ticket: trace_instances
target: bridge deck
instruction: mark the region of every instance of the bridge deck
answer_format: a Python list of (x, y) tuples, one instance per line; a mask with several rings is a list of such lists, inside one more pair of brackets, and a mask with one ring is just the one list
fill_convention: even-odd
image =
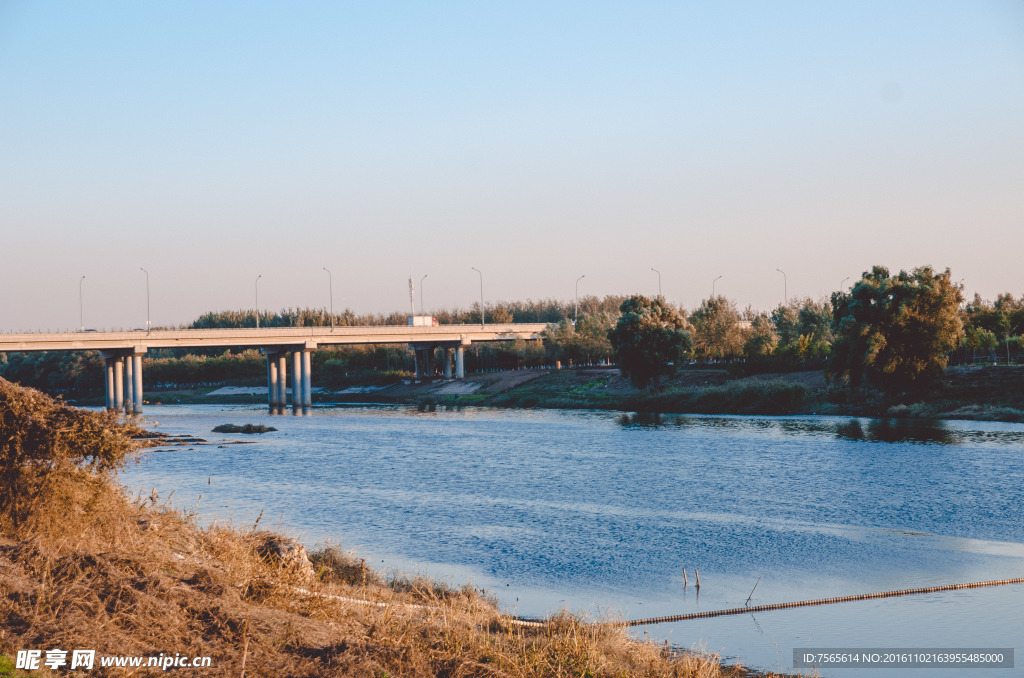
[(403, 326), (317, 327), (291, 327), (169, 330), (114, 332), (84, 332), (21, 334), (0, 334), (0, 352), (83, 350), (110, 350), (191, 347), (290, 347), (311, 349), (319, 345), (405, 343), (467, 344), (480, 341), (506, 341), (518, 339), (539, 339), (548, 323), (515, 323), (511, 324), (467, 325), (447, 325), (435, 327)]

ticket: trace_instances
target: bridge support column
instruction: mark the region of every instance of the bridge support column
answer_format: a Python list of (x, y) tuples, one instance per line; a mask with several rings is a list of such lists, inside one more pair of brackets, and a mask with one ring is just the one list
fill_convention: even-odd
[(303, 408), (307, 408), (311, 407), (311, 350), (305, 350), (301, 352), (302, 360), (301, 359), (302, 367), (302, 404)]
[(286, 353), (283, 351), (277, 354), (278, 380), (278, 388), (277, 399), (279, 411), (283, 411), (287, 406), (287, 362)]
[(444, 358), (443, 369), (444, 379), (452, 379), (452, 362), (454, 349), (450, 348), (444, 348), (443, 351)]
[(125, 413), (131, 413), (133, 409), (134, 397), (134, 363), (132, 355), (128, 355), (123, 358), (125, 367), (124, 384), (125, 395), (123, 404)]
[(271, 352), (266, 354), (268, 378), (268, 406), (272, 413), (278, 406), (278, 374), (277, 357), (276, 353)]
[(459, 346), (456, 350), (456, 360), (455, 379), (465, 379), (464, 356), (464, 346)]
[(124, 402), (124, 356), (113, 357), (114, 375), (114, 400), (112, 409), (122, 409)]
[(293, 410), (299, 410), (302, 405), (302, 351), (292, 351), (292, 404)]
[(104, 355), (105, 369), (105, 408), (109, 410), (114, 409), (115, 405), (114, 375), (114, 364), (115, 358), (112, 356)]
[(142, 363), (142, 354), (137, 352), (130, 357), (133, 365), (133, 413), (141, 413), (143, 409), (143, 386)]

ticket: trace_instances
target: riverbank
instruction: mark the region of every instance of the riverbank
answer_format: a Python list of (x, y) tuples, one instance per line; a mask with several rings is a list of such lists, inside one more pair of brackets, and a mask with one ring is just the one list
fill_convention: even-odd
[[(828, 386), (820, 370), (735, 377), (727, 369), (685, 369), (658, 390), (637, 390), (612, 367), (588, 367), (558, 370), (536, 369), (468, 375), (464, 380), (439, 380), (421, 383), (405, 382), (388, 385), (360, 384), (337, 390), (319, 389), (314, 393), (314, 405), (362, 402), (410, 404), (428, 408), (474, 406), (529, 408), (600, 409), (671, 414), (828, 415), (898, 418), (958, 419), (1024, 422), (1024, 366), (974, 366), (948, 368), (942, 382), (924, 397), (886, 397), (876, 392), (853, 393), (848, 389)], [(201, 389), (150, 392), (146, 400), (152, 404), (204, 404), (265, 403), (265, 387), (209, 387)]]
[(631, 638), (621, 624), (594, 624), (565, 612), (538, 626), (521, 626), (500, 613), (491, 596), (470, 586), (451, 587), (426, 579), (381, 576), (356, 557), (328, 547), (309, 553), (297, 542), (261, 529), (260, 520), (246, 527), (197, 526), (194, 514), (175, 511), (156, 494), (125, 497), (112, 472), (133, 456), (135, 444), (128, 436), (141, 433), (105, 414), (68, 408), (37, 392), (0, 382), (0, 472), (5, 500), (0, 506), (0, 676), (65, 675), (68, 666), (24, 672), (13, 668), (19, 652), (63, 649), (69, 665), (73, 649), (96, 651), (91, 676), (124, 675), (125, 669), (101, 665), (114, 658), (178, 662), (200, 660), (198, 668), (188, 666), (189, 675), (312, 676), (652, 676), (738, 676), (761, 675), (721, 665), (717, 659)]

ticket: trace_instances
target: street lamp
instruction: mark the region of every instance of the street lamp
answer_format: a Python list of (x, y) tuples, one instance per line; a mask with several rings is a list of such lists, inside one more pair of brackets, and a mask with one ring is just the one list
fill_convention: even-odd
[(255, 308), (256, 328), (259, 329), (259, 315), (258, 292), (258, 283), (263, 274), (259, 274), (256, 279), (254, 284), (255, 288)]
[(82, 274), (80, 281), (79, 289), (80, 305), (80, 330), (84, 332), (84, 313), (83, 296), (82, 285), (86, 276)]
[(421, 302), (421, 315), (425, 315), (424, 296), (424, 286), (423, 282), (428, 275), (429, 274), (424, 274), (421, 278), (420, 284)]
[(841, 292), (843, 288), (846, 281), (850, 279), (850, 276), (846, 276), (841, 282), (840, 286), (840, 290)]
[(149, 273), (143, 266), (139, 268), (145, 273), (146, 277), (147, 310), (147, 335), (151, 332), (150, 300)]
[(781, 273), (784, 277), (784, 305), (788, 305), (788, 282), (787, 277), (785, 272), (778, 268), (776, 270)]
[(715, 285), (716, 281), (724, 276), (720, 275), (714, 279), (713, 282), (712, 295), (712, 299), (714, 298), (715, 294)]
[(658, 285), (659, 295), (658, 293), (659, 299), (662, 295), (662, 292), (661, 275), (660, 271), (652, 267), (651, 270), (657, 273), (658, 277)]
[(326, 267), (322, 267), (324, 271), (328, 272), (329, 278), (329, 288), (330, 310), (331, 331), (334, 332), (335, 318), (333, 310), (333, 278), (331, 273)]
[(484, 296), (483, 293), (483, 279), (482, 272), (478, 269), (474, 267), (470, 268), (475, 271), (479, 274), (480, 278), (480, 299), (481, 321), (481, 328), (484, 328), (485, 324)]
[(586, 275), (582, 275), (576, 280), (575, 289), (575, 301), (574, 314), (573, 327), (575, 328), (577, 320), (578, 312), (578, 289), (579, 281), (583, 279)]

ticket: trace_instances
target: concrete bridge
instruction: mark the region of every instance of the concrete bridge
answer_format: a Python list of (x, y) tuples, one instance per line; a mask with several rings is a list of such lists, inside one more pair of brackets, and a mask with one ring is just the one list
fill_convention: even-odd
[(150, 349), (196, 347), (258, 347), (267, 357), (268, 403), (272, 411), (283, 410), (287, 405), (286, 390), (289, 356), (292, 363), (292, 406), (298, 409), (311, 406), (311, 352), (321, 345), (408, 343), (414, 351), (417, 379), (435, 374), (435, 350), (443, 348), (442, 371), (446, 378), (454, 378), (464, 378), (464, 348), (474, 342), (540, 338), (548, 325), (543, 323), (512, 324), (421, 326), (309, 327), (287, 327), (95, 332), (0, 334), (0, 352), (98, 350), (105, 361), (106, 408), (142, 412), (143, 397), (142, 357)]

